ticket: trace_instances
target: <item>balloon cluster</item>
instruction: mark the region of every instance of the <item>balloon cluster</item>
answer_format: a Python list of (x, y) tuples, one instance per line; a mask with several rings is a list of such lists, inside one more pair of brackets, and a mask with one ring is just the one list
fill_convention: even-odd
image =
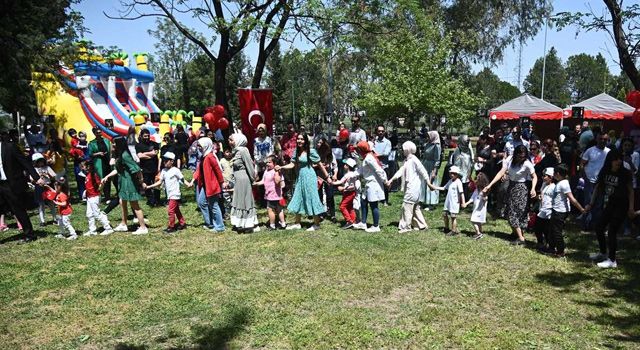
[(635, 110), (632, 116), (632, 121), (636, 126), (640, 127), (640, 91), (636, 90), (631, 90), (626, 96), (626, 102), (631, 106), (635, 108)]
[(210, 130), (226, 130), (229, 126), (229, 122), (225, 115), (226, 112), (224, 106), (220, 105), (216, 105), (213, 107), (208, 107), (205, 109), (205, 113), (203, 117), (203, 122), (207, 125)]

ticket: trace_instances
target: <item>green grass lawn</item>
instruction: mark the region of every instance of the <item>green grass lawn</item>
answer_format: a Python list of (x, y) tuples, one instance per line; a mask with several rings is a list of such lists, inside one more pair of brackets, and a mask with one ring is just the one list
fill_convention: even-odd
[[(430, 230), (399, 235), (396, 228), (401, 196), (394, 193), (392, 207), (381, 207), (383, 232), (371, 235), (362, 231), (342, 231), (333, 224), (325, 223), (321, 232), (283, 231), (239, 235), (228, 230), (220, 235), (198, 229), (201, 222), (190, 190), (185, 190), (187, 202), (182, 208), (191, 227), (171, 237), (161, 233), (168, 219), (164, 208), (144, 209), (151, 221), (149, 235), (141, 236), (119, 233), (68, 241), (52, 238), (57, 227), (47, 226), (48, 237), (21, 246), (10, 240), (0, 245), (0, 349), (153, 349), (288, 348), (324, 349), (345, 348), (438, 348), (505, 349), (509, 348), (556, 349), (638, 348), (640, 339), (638, 279), (640, 271), (636, 240), (622, 237), (618, 270), (598, 270), (586, 257), (597, 248), (594, 237), (569, 229), (567, 258), (557, 260), (537, 253), (531, 247), (512, 247), (506, 241), (509, 230), (505, 221), (490, 221), (483, 239), (475, 242), (467, 236), (445, 237), (442, 233), (441, 209), (427, 214)], [(79, 233), (87, 229), (83, 205), (75, 204), (73, 221)], [(465, 213), (460, 220), (462, 231), (471, 234), (472, 228)], [(109, 215), (113, 223), (117, 223), (118, 209)], [(5, 240), (17, 232), (11, 231), (0, 234)]]

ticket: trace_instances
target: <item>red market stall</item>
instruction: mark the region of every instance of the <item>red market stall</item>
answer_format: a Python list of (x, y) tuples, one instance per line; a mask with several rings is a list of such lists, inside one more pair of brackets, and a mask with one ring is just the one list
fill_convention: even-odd
[(604, 131), (613, 130), (619, 133), (623, 130), (625, 118), (630, 119), (635, 109), (631, 106), (605, 93), (600, 94), (570, 106), (566, 108), (564, 112), (565, 116), (565, 125), (571, 128), (580, 120), (570, 118), (573, 107), (580, 107), (584, 108), (584, 120), (589, 121), (591, 125), (600, 125)]
[(557, 139), (559, 135), (560, 122), (563, 117), (563, 110), (559, 107), (533, 96), (525, 94), (507, 102), (489, 111), (490, 125), (493, 130), (505, 121), (511, 126), (517, 125), (521, 117), (525, 116), (530, 117), (535, 134), (542, 139), (548, 138)]

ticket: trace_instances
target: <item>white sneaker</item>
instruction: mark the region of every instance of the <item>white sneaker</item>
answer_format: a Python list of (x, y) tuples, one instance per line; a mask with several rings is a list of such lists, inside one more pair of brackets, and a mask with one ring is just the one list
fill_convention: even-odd
[(128, 230), (128, 228), (126, 224), (123, 224), (121, 223), (113, 229), (113, 231), (118, 232), (127, 232)]
[(368, 228), (365, 231), (369, 233), (375, 233), (380, 232), (380, 230), (379, 226), (372, 226)]
[(615, 261), (611, 261), (610, 259), (606, 259), (606, 260), (601, 262), (597, 264), (598, 267), (603, 268), (616, 268), (617, 266), (617, 262)]
[(257, 226), (253, 228), (253, 232), (256, 233), (256, 232), (260, 232), (260, 230), (261, 230), (259, 226)]
[(354, 224), (352, 228), (355, 229), (366, 230), (367, 228), (367, 227), (366, 223), (363, 223), (362, 222)]
[[(136, 218), (134, 218), (133, 221), (134, 224), (138, 224), (139, 222), (140, 221)], [(144, 218), (144, 222), (145, 224), (149, 224), (149, 220), (146, 218)]]
[(320, 229), (320, 226), (318, 225), (313, 225), (306, 230), (307, 231), (316, 231)]
[(76, 240), (78, 238), (77, 234), (73, 234), (75, 235), (71, 235), (65, 238), (68, 240)]
[(410, 232), (413, 230), (410, 228), (402, 228), (404, 229), (399, 229), (398, 233), (402, 234), (405, 233)]
[(147, 228), (139, 227), (139, 228), (131, 234), (136, 235), (143, 235), (148, 233), (148, 229)]
[(66, 239), (66, 236), (65, 236), (61, 234), (57, 234), (53, 237), (61, 239)]
[(82, 234), (84, 236), (93, 236), (97, 235), (97, 232), (95, 231), (88, 231)]
[(110, 228), (111, 229), (106, 229), (101, 232), (100, 235), (104, 236), (112, 234), (114, 231), (114, 230)]
[(602, 261), (607, 259), (607, 255), (600, 253), (591, 253), (590, 255), (589, 253), (589, 258), (594, 261)]
[(301, 225), (299, 224), (291, 224), (293, 225), (288, 225), (286, 228), (286, 230), (298, 230), (302, 229)]

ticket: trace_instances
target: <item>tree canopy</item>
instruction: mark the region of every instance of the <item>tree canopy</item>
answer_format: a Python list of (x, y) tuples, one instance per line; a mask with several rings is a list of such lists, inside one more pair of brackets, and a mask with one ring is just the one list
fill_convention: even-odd
[(544, 58), (538, 58), (534, 64), (525, 80), (523, 85), (526, 92), (537, 97), (542, 97), (546, 100), (558, 106), (564, 107), (571, 102), (567, 79), (567, 73), (562, 61), (558, 56), (556, 50), (553, 46), (547, 54), (546, 61), (546, 72), (544, 80), (544, 96), (542, 96), (542, 86)]

